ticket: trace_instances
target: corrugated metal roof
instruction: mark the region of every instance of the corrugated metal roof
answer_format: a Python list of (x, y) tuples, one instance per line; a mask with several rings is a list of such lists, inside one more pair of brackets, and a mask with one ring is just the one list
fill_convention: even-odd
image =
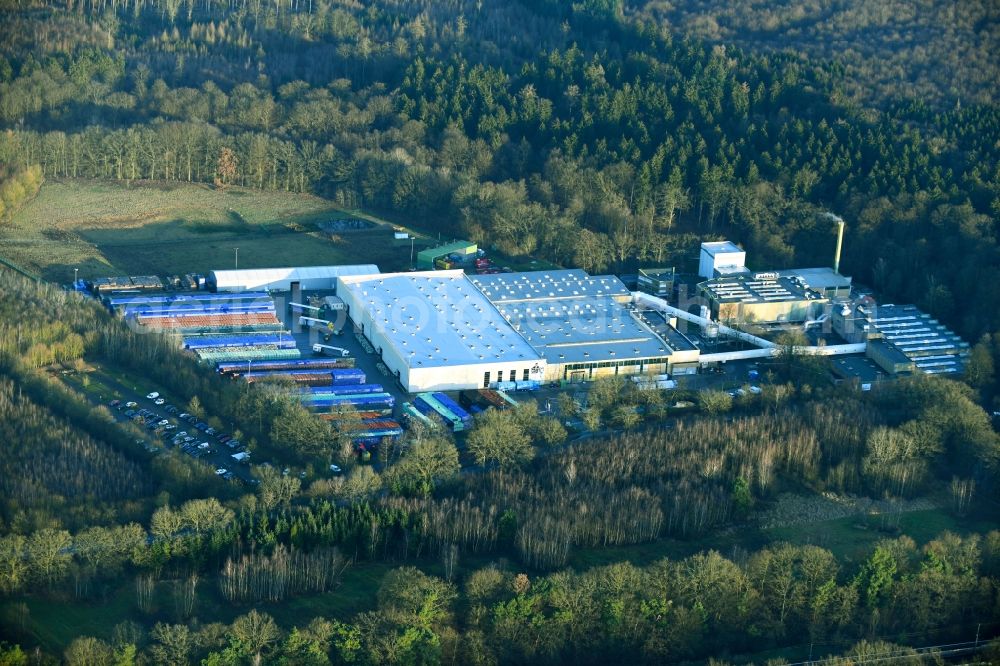
[(218, 287), (251, 286), (271, 283), (284, 280), (331, 279), (341, 276), (379, 274), (378, 266), (372, 264), (360, 265), (321, 266), (228, 270), (217, 270), (211, 272), (211, 281)]
[(339, 282), (338, 290), (348, 302), (353, 299), (371, 318), (379, 333), (412, 368), (442, 367), (503, 362), (534, 362), (542, 358), (509, 324), (479, 290), (472, 285), (462, 271), (447, 270), (385, 274), (368, 277), (347, 278)]
[(438, 247), (430, 248), (418, 252), (418, 259), (425, 261), (431, 261), (437, 257), (453, 253), (469, 254), (475, 252), (477, 248), (477, 244), (466, 241), (456, 241)]

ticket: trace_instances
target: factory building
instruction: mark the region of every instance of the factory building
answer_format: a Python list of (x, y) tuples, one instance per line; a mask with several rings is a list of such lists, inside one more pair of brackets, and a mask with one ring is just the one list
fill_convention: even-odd
[(779, 277), (800, 278), (811, 289), (831, 300), (846, 299), (850, 297), (852, 286), (852, 278), (843, 276), (830, 267), (821, 267), (817, 268), (808, 268), (788, 269), (776, 271)]
[[(666, 321), (651, 323), (631, 307), (632, 296), (623, 283), (614, 276), (591, 276), (581, 270), (544, 271), (473, 276), (471, 280), (514, 328), (545, 360), (545, 381), (587, 381), (607, 375), (660, 374), (697, 367), (699, 349)], [(654, 324), (663, 327), (662, 335), (653, 330)]]
[(802, 322), (814, 319), (820, 314), (828, 300), (823, 294), (810, 288), (802, 278), (796, 276), (784, 277), (774, 272), (714, 278), (698, 285), (699, 295), (707, 301), (713, 318), (723, 322), (753, 322), (757, 323)]
[(286, 268), (274, 268), (212, 271), (208, 276), (207, 287), (210, 291), (225, 292), (262, 291), (290, 291), (296, 282), (301, 290), (330, 290), (335, 288), (337, 278), (341, 276), (378, 274), (379, 270), (377, 266), (369, 264), (365, 265), (320, 266)]
[(648, 294), (662, 298), (669, 299), (672, 297), (674, 285), (676, 277), (676, 272), (674, 268), (643, 268), (638, 270), (637, 281), (638, 290)]
[(928, 374), (940, 374), (957, 373), (963, 371), (970, 346), (945, 326), (913, 305), (876, 305), (872, 302), (860, 302), (834, 311), (832, 318), (834, 330), (850, 342), (867, 342), (866, 356), (891, 375), (921, 372)]
[(750, 273), (746, 266), (746, 252), (730, 241), (719, 241), (717, 242), (702, 242), (701, 247), (698, 274), (708, 280), (720, 276), (731, 276)]
[(460, 269), (340, 277), (337, 290), (352, 320), (375, 349), (386, 366), (408, 392), (496, 387), (499, 383), (518, 382), (588, 381), (601, 376), (685, 372), (698, 365), (699, 349), (667, 321), (651, 321), (658, 313), (639, 313), (632, 307), (632, 294), (618, 278), (608, 276), (594, 277), (579, 269), (468, 276)]
[(383, 362), (409, 393), (488, 387), (498, 381), (540, 381), (545, 374), (545, 361), (504, 318), (460, 270), (447, 270), (338, 277), (338, 294), (343, 300), (350, 317), (379, 354)]
[[(478, 249), (477, 244), (466, 241), (457, 241), (441, 246), (420, 251), (417, 255), (417, 270), (433, 270), (437, 268), (442, 268), (441, 262), (461, 264), (471, 262), (476, 256)], [(453, 256), (457, 260), (453, 263), (447, 259)]]

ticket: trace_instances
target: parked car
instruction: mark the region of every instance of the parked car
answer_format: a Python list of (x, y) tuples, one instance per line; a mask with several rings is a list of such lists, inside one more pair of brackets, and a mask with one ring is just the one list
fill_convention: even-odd
[(343, 471), (342, 470), (339, 466), (335, 464), (331, 464), (330, 467), (330, 471), (335, 474), (339, 474)]
[(172, 405), (167, 405), (164, 409), (166, 413), (173, 414), (177, 414), (179, 410), (178, 409), (178, 408)]
[(195, 425), (196, 429), (200, 430), (201, 431), (206, 432), (209, 428), (208, 424), (207, 424), (203, 422), (197, 422)]
[(227, 469), (219, 467), (215, 471), (216, 475), (221, 476), (227, 473)]
[(137, 406), (138, 403), (133, 401), (128, 401), (130, 402), (126, 402), (125, 406), (128, 408), (132, 408)]
[(115, 408), (113, 407), (118, 407), (121, 403), (121, 401), (117, 399), (110, 401), (109, 406), (110, 407)]
[(226, 434), (220, 434), (217, 438), (220, 443), (225, 443), (231, 440), (233, 436)]
[(125, 412), (125, 416), (131, 419), (133, 417), (136, 415), (136, 411), (130, 409)]
[(158, 398), (154, 400), (154, 404), (158, 405), (162, 405), (165, 403), (165, 399), (161, 398)]
[(182, 419), (186, 419), (191, 415), (185, 412), (181, 412), (183, 413), (178, 414), (178, 418)]
[(213, 436), (215, 435), (217, 431), (213, 428), (211, 427), (207, 427), (204, 432), (208, 435)]
[(148, 394), (147, 394), (146, 398), (150, 400), (154, 400), (160, 397), (160, 394), (157, 392), (152, 392)]
[(164, 426), (170, 423), (168, 419), (162, 419), (158, 421), (158, 425), (160, 426)]

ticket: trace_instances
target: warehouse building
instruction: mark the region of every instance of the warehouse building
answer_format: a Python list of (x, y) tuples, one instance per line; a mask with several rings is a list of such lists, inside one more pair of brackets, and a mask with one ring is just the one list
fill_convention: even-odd
[(688, 339), (664, 322), (677, 338), (675, 344), (669, 344), (631, 307), (632, 295), (618, 278), (611, 276), (591, 276), (580, 269), (473, 276), (471, 281), (544, 360), (546, 381), (587, 381), (606, 375), (662, 374), (697, 365), (699, 351)]
[(462, 270), (450, 270), (347, 276), (339, 276), (337, 293), (344, 301), (349, 316), (373, 346), (386, 366), (408, 393), (488, 387), (498, 381), (542, 380), (546, 362), (504, 318), (500, 313), (468, 279)]
[(753, 322), (757, 323), (802, 322), (815, 318), (822, 312), (824, 305), (830, 301), (819, 292), (810, 288), (801, 277), (784, 277), (774, 272), (714, 278), (698, 285), (699, 295), (707, 301), (713, 318), (723, 322)]
[(459, 264), (471, 262), (476, 256), (478, 249), (477, 244), (466, 241), (457, 241), (445, 245), (420, 251), (417, 255), (417, 270), (433, 270), (437, 268), (442, 268), (439, 261), (448, 261), (448, 257), (454, 255), (460, 261), (454, 262)]
[(376, 265), (362, 265), (321, 266), (232, 270), (215, 270), (208, 275), (207, 286), (209, 290), (221, 292), (262, 291), (290, 291), (294, 282), (303, 290), (328, 290), (335, 289), (337, 278), (341, 276), (378, 274), (379, 270)]

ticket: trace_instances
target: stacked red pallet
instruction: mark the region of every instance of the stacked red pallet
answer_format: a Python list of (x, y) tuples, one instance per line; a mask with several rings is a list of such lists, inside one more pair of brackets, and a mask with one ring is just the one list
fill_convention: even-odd
[(138, 321), (142, 325), (154, 328), (171, 329), (203, 326), (212, 327), (239, 327), (263, 324), (271, 324), (280, 323), (274, 313), (257, 313), (229, 314), (222, 313), (218, 314), (177, 317), (140, 317)]
[[(351, 416), (361, 419), (380, 419), (385, 415), (380, 412), (370, 411), (360, 411), (353, 414)], [(333, 413), (324, 413), (322, 414), (316, 414), (322, 419), (331, 421), (343, 418), (343, 414)]]

